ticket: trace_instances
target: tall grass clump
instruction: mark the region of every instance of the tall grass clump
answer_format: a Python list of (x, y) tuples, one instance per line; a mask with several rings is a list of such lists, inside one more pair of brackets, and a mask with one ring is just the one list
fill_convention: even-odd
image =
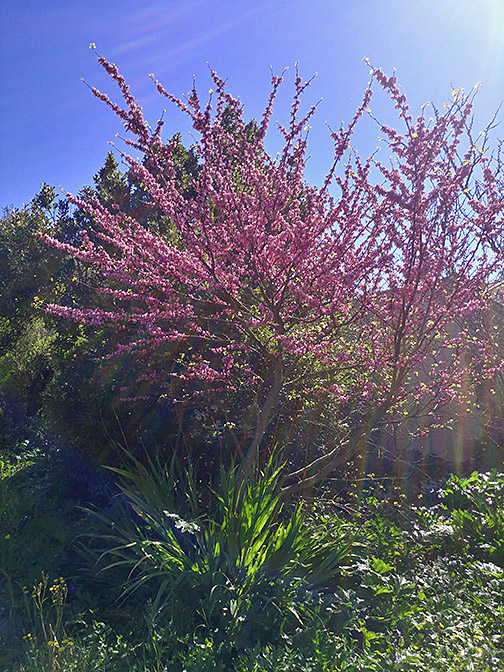
[[(145, 467), (134, 460), (133, 470), (114, 469), (121, 477), (121, 496), (113, 514), (94, 511), (95, 518), (108, 528), (106, 533), (93, 535), (86, 548), (94, 556), (99, 578), (107, 580), (120, 604), (132, 602), (148, 606), (150, 623), (162, 624), (165, 631), (169, 631), (171, 642), (181, 642), (191, 632), (194, 642), (213, 647), (225, 646), (230, 659), (249, 647), (277, 644), (314, 619), (317, 611), (315, 595), (340, 585), (344, 570), (363, 547), (363, 539), (357, 528), (336, 517), (313, 522), (302, 504), (290, 505), (283, 502), (279, 485), (281, 470), (270, 463), (264, 472), (256, 470), (253, 480), (240, 481), (237, 469), (222, 470), (207, 510), (203, 513), (192, 473), (184, 473), (173, 461), (168, 468), (157, 459), (148, 459)], [(178, 500), (185, 511), (184, 518), (173, 507)]]

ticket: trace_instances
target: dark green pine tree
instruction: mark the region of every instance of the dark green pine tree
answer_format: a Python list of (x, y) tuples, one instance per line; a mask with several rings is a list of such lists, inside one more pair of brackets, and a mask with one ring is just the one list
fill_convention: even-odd
[[(107, 155), (103, 166), (93, 177), (94, 186), (90, 187), (84, 187), (81, 191), (81, 196), (85, 199), (91, 196), (99, 199), (102, 204), (116, 212), (122, 212), (129, 215), (149, 230), (161, 235), (170, 235), (172, 231), (172, 225), (170, 220), (159, 208), (157, 204), (153, 203), (150, 196), (141, 185), (131, 174), (121, 171), (120, 166), (111, 150)], [(188, 149), (183, 145), (180, 134), (176, 133), (169, 142), (175, 146), (174, 156), (177, 184), (184, 196), (188, 199), (193, 197), (192, 183), (198, 169), (197, 158), (192, 147)], [(76, 218), (82, 228), (94, 228), (86, 213), (77, 211)]]

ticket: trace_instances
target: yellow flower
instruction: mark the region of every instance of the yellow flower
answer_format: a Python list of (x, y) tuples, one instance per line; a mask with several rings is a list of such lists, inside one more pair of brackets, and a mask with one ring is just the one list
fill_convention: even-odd
[(94, 49), (92, 50), (96, 49), (96, 44), (94, 42), (90, 42), (92, 43), (89, 43), (89, 49)]

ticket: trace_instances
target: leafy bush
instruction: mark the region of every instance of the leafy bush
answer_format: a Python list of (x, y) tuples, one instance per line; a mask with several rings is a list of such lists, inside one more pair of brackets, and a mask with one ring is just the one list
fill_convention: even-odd
[[(360, 546), (359, 531), (337, 518), (310, 525), (302, 504), (290, 509), (281, 502), (278, 485), (280, 470), (270, 467), (266, 474), (257, 474), (253, 481), (238, 482), (238, 470), (221, 471), (220, 481), (208, 514), (185, 519), (164, 505), (173, 502), (173, 491), (159, 491), (163, 484), (170, 487), (173, 482), (186, 492), (195, 512), (198, 501), (191, 500), (192, 480), (179, 474), (178, 480), (159, 473), (155, 478), (157, 489), (150, 495), (145, 492), (145, 484), (149, 481), (147, 468), (139, 473), (116, 469), (123, 477), (140, 486), (135, 488), (122, 482), (123, 502), (114, 514), (94, 514), (110, 527), (108, 533), (95, 538), (91, 545), (103, 576), (108, 576), (121, 602), (133, 597), (143, 604), (150, 598), (155, 619), (171, 626), (179, 637), (191, 631), (200, 642), (211, 641), (213, 646), (225, 643), (231, 655), (254, 644), (274, 643), (312, 618), (314, 610), (310, 592), (332, 589), (340, 583), (343, 569)], [(162, 464), (151, 461), (148, 468), (159, 468)]]
[(474, 472), (467, 479), (453, 475), (449, 479), (445, 488), (440, 491), (440, 496), (442, 500), (442, 507), (453, 530), (452, 541), (455, 549), (460, 552), (465, 552), (478, 559), (494, 563), (504, 569), (504, 475), (493, 470), (487, 473)]

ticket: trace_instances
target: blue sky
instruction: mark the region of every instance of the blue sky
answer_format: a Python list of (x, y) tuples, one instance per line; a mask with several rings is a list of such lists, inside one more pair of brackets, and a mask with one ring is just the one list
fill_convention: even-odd
[[(178, 95), (190, 90), (193, 74), (204, 96), (210, 86), (207, 62), (227, 81), (229, 90), (243, 100), (247, 116), (259, 117), (267, 99), (271, 65), (276, 73), (298, 61), (301, 74), (307, 78), (318, 73), (306, 99), (307, 107), (323, 97), (310, 137), (311, 156), (306, 175), (314, 184), (320, 181), (328, 168), (332, 149), (325, 121), (334, 127), (352, 118), (370, 76), (362, 59), (366, 57), (390, 74), (396, 66), (398, 78), (416, 113), (427, 100), (442, 106), (455, 86), (469, 90), (479, 81), (483, 85), (477, 99), (476, 124), (483, 128), (504, 98), (504, 0), (37, 0), (3, 0), (0, 33), (0, 206), (28, 203), (43, 182), (75, 192), (92, 181), (121, 125), (113, 113), (93, 97), (81, 78), (107, 92), (114, 91), (87, 45), (94, 41), (100, 54), (119, 65), (152, 124), (165, 106), (147, 75), (153, 72), (166, 88)], [(375, 150), (377, 129), (365, 120), (355, 143), (364, 155)], [(167, 108), (165, 136), (180, 130), (188, 145), (191, 141), (186, 122), (178, 111)], [(382, 94), (373, 100), (372, 111), (387, 123), (394, 123), (393, 110)], [(285, 120), (292, 80), (288, 76), (273, 120)], [(276, 149), (273, 134), (268, 141), (272, 152)], [(500, 128), (494, 135), (504, 137)]]

